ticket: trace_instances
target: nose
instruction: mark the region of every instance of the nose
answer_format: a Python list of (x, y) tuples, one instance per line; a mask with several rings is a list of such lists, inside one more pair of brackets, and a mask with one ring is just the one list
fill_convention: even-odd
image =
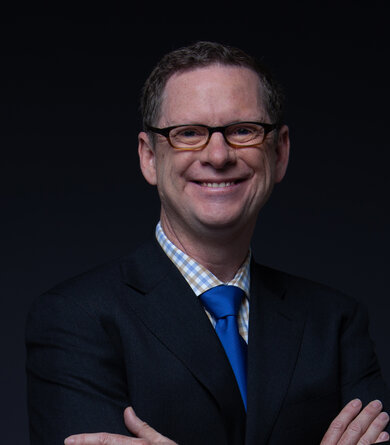
[(200, 155), (202, 163), (210, 165), (217, 169), (221, 169), (236, 162), (236, 156), (235, 149), (229, 146), (226, 142), (221, 132), (216, 132), (211, 135), (208, 145), (202, 150)]

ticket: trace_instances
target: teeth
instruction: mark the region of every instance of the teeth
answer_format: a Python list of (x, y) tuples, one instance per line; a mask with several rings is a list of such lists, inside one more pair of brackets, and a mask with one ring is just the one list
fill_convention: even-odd
[(215, 183), (203, 183), (200, 185), (207, 187), (219, 188), (226, 187), (230, 186), (234, 184), (234, 182), (225, 182), (217, 183), (213, 182)]

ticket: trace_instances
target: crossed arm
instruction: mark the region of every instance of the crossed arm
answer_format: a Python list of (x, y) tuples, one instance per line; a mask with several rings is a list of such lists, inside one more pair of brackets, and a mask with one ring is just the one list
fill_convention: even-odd
[[(389, 421), (389, 417), (387, 413), (382, 411), (382, 404), (378, 401), (373, 401), (362, 409), (362, 403), (358, 398), (350, 402), (344, 407), (336, 418), (332, 422), (322, 440), (320, 445), (365, 445), (383, 442), (389, 440), (389, 434), (383, 431)], [(152, 445), (156, 444), (165, 445), (177, 445), (176, 443), (160, 434), (150, 426), (137, 417), (133, 409), (129, 406), (124, 412), (124, 418), (125, 424), (129, 431), (137, 437), (133, 438), (121, 435), (105, 433), (81, 434), (68, 437), (65, 441), (65, 445)]]
[[(28, 326), (28, 360), (27, 364), (31, 427), (31, 444), (61, 443), (67, 435), (81, 431), (96, 432), (101, 428), (107, 431), (103, 433), (80, 434), (67, 438), (66, 445), (148, 445), (157, 444), (176, 445), (172, 440), (161, 435), (151, 427), (161, 425), (158, 421), (158, 413), (155, 409), (149, 417), (150, 426), (139, 419), (131, 408), (125, 409), (125, 423), (121, 419), (121, 413), (129, 400), (136, 401), (139, 412), (148, 412), (148, 407), (139, 394), (137, 385), (132, 385), (132, 397), (127, 397), (129, 389), (123, 370), (122, 344), (117, 337), (117, 325), (113, 330), (111, 320), (115, 318), (110, 312), (96, 315), (86, 311), (78, 301), (57, 294), (47, 296), (31, 314)], [(350, 371), (345, 379), (349, 384), (340, 399), (346, 401), (358, 394), (365, 402), (375, 397), (383, 398), (387, 410), (388, 399), (378, 374), (375, 357), (367, 342), (361, 322), (352, 320), (339, 342), (346, 354), (341, 354), (344, 368)], [(384, 430), (389, 418), (387, 414), (382, 412), (382, 405), (373, 402), (362, 409), (361, 401), (351, 401), (332, 422), (320, 445), (364, 445), (390, 440)], [(172, 431), (177, 427), (180, 432), (176, 437), (186, 437), (187, 430), (181, 421), (188, 419), (178, 408), (172, 415), (172, 427), (164, 431)], [(306, 410), (302, 420), (308, 428), (316, 418), (315, 411)], [(135, 339), (125, 350), (138, 351), (134, 328), (131, 335), (122, 336), (127, 339)], [(165, 378), (175, 372), (162, 367)], [(214, 424), (209, 423), (206, 437), (213, 432)], [(193, 430), (204, 432), (204, 427), (195, 424)], [(335, 404), (330, 408), (328, 403), (325, 412), (333, 412)], [(154, 338), (147, 337), (149, 346), (154, 345)], [(137, 364), (137, 357), (131, 356), (132, 363)], [(156, 348), (156, 352), (165, 354), (165, 350)], [(360, 384), (359, 376), (368, 376)], [(202, 419), (209, 419), (206, 413), (202, 412)], [(136, 437), (128, 437), (128, 430)], [(108, 434), (113, 430), (120, 434)], [(175, 371), (183, 369), (177, 365)], [(164, 400), (166, 406), (171, 406)]]

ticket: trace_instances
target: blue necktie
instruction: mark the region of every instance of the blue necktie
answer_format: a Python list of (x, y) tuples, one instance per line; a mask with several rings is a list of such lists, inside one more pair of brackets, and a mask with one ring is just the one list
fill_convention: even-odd
[(215, 330), (223, 346), (229, 360), (237, 381), (246, 410), (246, 398), (247, 394), (246, 381), (246, 367), (247, 347), (246, 343), (239, 333), (237, 321), (237, 316), (244, 292), (239, 288), (234, 286), (220, 285), (207, 291), (200, 296), (201, 302), (211, 315), (215, 318), (216, 322)]

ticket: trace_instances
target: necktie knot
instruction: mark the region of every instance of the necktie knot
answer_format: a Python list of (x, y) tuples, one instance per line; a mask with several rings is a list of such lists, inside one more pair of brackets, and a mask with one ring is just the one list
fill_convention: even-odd
[(201, 295), (200, 298), (204, 306), (216, 320), (229, 316), (237, 316), (244, 293), (241, 289), (235, 286), (221, 285), (208, 290)]

